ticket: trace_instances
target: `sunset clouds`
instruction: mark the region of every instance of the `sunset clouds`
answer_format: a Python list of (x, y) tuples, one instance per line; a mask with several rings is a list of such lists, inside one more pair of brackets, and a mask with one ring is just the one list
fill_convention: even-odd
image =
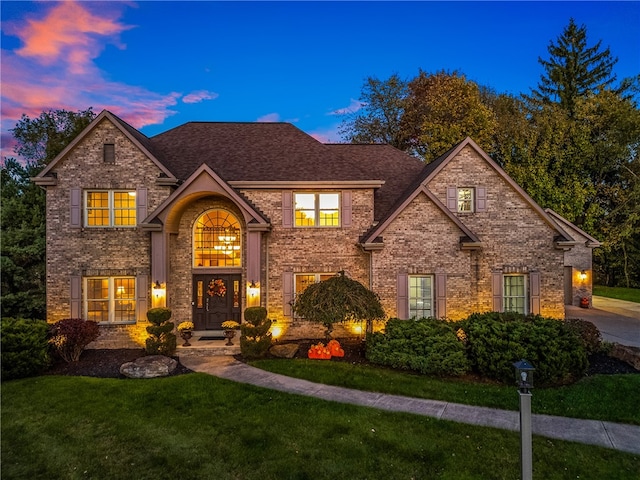
[(202, 90), (183, 96), (177, 92), (159, 93), (143, 87), (110, 80), (109, 72), (103, 72), (95, 62), (109, 45), (121, 50), (128, 48), (121, 38), (123, 33), (137, 26), (124, 24), (120, 19), (124, 9), (132, 5), (119, 2), (88, 2), (64, 1), (39, 4), (45, 7), (37, 13), (26, 14), (24, 18), (3, 23), (3, 34), (18, 38), (20, 45), (16, 49), (2, 49), (2, 82), (1, 101), (2, 157), (13, 155), (13, 140), (9, 131), (24, 114), (34, 119), (43, 111), (51, 109), (83, 110), (92, 106), (96, 112), (108, 109), (121, 116), (137, 128), (160, 123), (177, 112), (172, 108), (182, 99), (185, 103), (196, 103), (217, 98), (217, 93)]

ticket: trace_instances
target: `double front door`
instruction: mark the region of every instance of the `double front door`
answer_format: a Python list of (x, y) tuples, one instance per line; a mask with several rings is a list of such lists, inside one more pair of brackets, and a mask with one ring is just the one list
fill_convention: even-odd
[(224, 274), (202, 275), (193, 275), (193, 322), (196, 330), (221, 330), (223, 321), (232, 320), (240, 323), (241, 317), (241, 294), (240, 290), (241, 280), (240, 274)]

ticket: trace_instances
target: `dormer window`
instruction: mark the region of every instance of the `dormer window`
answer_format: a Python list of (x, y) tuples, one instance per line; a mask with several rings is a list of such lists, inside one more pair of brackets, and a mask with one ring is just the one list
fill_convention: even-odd
[(104, 163), (115, 163), (115, 145), (112, 143), (105, 143), (103, 146), (103, 159)]
[(460, 213), (470, 213), (474, 212), (474, 188), (466, 187), (462, 188), (457, 188), (457, 211)]

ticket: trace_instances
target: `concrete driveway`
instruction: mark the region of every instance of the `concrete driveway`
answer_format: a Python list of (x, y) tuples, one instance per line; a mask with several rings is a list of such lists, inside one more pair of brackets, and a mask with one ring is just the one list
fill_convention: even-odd
[(594, 296), (593, 299), (593, 308), (585, 309), (574, 306), (565, 305), (565, 314), (566, 318), (578, 318), (592, 322), (600, 330), (603, 340), (640, 348), (640, 304), (636, 303)]

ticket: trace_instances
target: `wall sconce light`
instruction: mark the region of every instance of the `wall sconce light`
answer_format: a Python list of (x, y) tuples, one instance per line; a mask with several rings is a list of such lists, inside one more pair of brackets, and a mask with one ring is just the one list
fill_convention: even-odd
[(587, 274), (585, 270), (582, 270), (579, 275), (580, 275), (580, 277), (581, 281), (585, 281), (587, 277)]
[(255, 281), (251, 281), (251, 282), (248, 288), (249, 290), (249, 295), (252, 297), (256, 297), (259, 293), (259, 287), (256, 283)]
[(157, 280), (156, 280), (152, 287), (153, 293), (153, 295), (157, 298), (164, 296), (165, 291), (165, 287)]

